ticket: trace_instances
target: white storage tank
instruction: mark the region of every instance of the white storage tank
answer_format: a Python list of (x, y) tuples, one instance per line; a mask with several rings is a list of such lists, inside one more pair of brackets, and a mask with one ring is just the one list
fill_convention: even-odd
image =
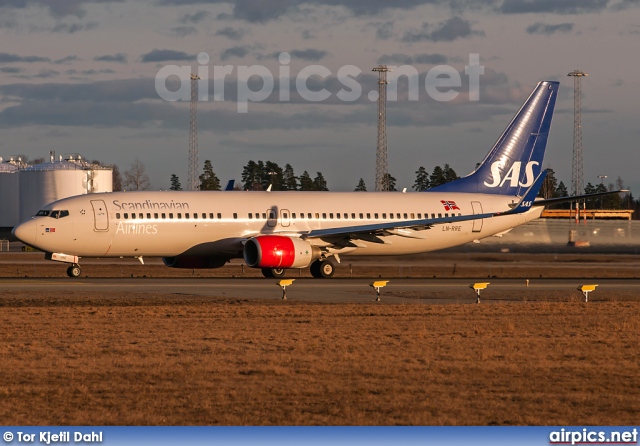
[(48, 162), (26, 167), (19, 172), (19, 203), (20, 209), (18, 221), (22, 221), (34, 215), (45, 205), (54, 201), (72, 196), (97, 192), (112, 192), (112, 168), (85, 163), (79, 156), (68, 156), (57, 161)]
[(19, 221), (19, 170), (18, 163), (14, 162), (13, 159), (4, 160), (0, 157), (0, 228), (10, 228), (16, 225)]

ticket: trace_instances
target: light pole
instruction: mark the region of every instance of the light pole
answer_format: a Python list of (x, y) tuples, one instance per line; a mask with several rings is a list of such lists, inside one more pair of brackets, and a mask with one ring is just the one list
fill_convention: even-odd
[[(604, 188), (603, 183), (604, 179), (608, 178), (608, 176), (606, 175), (598, 175), (599, 180), (600, 178), (601, 183), (601, 192), (605, 192), (602, 189)], [(603, 196), (601, 196), (601, 211), (603, 208)]]

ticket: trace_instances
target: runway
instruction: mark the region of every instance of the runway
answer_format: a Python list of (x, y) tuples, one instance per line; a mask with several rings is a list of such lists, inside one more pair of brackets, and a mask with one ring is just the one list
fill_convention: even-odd
[[(1, 278), (0, 285), (4, 292), (16, 292), (32, 298), (32, 292), (44, 297), (49, 293), (57, 295), (66, 292), (99, 294), (103, 297), (121, 297), (134, 298), (165, 297), (196, 298), (219, 297), (253, 300), (282, 300), (282, 292), (275, 279), (185, 278), (83, 278), (79, 279), (59, 278)], [(487, 289), (481, 292), (481, 300), (488, 303), (509, 301), (520, 302), (548, 300), (553, 301), (582, 299), (578, 286), (586, 284), (599, 284), (597, 290), (590, 295), (590, 300), (631, 299), (636, 295), (640, 296), (640, 281), (631, 279), (536, 279), (530, 281), (529, 287), (523, 279), (486, 279), (475, 282), (490, 282)], [(402, 304), (476, 303), (476, 294), (469, 286), (475, 281), (468, 279), (391, 279), (381, 293), (381, 303)], [(374, 279), (340, 279), (322, 280), (301, 278), (295, 281), (286, 291), (288, 302), (345, 303), (369, 303), (376, 299), (376, 292), (370, 285)]]

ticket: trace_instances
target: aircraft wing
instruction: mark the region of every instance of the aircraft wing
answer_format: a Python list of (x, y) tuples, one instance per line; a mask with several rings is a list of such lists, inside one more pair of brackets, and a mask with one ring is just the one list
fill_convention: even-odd
[(418, 231), (431, 228), (435, 224), (453, 223), (523, 213), (530, 209), (547, 173), (545, 169), (537, 178), (517, 204), (512, 208), (503, 212), (467, 215), (400, 221), (343, 227), (312, 230), (302, 235), (302, 239), (333, 237), (338, 236), (347, 237), (352, 239), (365, 238), (370, 241), (383, 243), (382, 239), (377, 241), (370, 236), (396, 235), (411, 238), (424, 238), (424, 234), (419, 233)]
[(533, 206), (543, 206), (550, 205), (567, 202), (581, 201), (582, 200), (595, 197), (629, 192), (629, 190), (618, 190), (616, 191), (611, 191), (588, 194), (579, 195), (575, 196), (554, 198), (538, 200), (533, 203)]

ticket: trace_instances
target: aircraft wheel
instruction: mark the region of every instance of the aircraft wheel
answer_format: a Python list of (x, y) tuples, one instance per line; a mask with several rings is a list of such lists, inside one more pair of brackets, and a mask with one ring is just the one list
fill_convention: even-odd
[(321, 261), (317, 260), (311, 264), (310, 269), (311, 274), (315, 278), (331, 278), (334, 273), (334, 265), (330, 261), (326, 260)]
[(280, 278), (284, 277), (286, 273), (286, 269), (280, 268), (262, 268), (262, 273), (264, 277), (269, 278)]
[(81, 269), (79, 265), (72, 265), (67, 268), (67, 275), (70, 277), (75, 278), (80, 277), (81, 273)]
[(334, 271), (335, 269), (333, 263), (327, 260), (320, 263), (320, 273), (323, 279), (324, 278), (330, 278), (334, 275)]

